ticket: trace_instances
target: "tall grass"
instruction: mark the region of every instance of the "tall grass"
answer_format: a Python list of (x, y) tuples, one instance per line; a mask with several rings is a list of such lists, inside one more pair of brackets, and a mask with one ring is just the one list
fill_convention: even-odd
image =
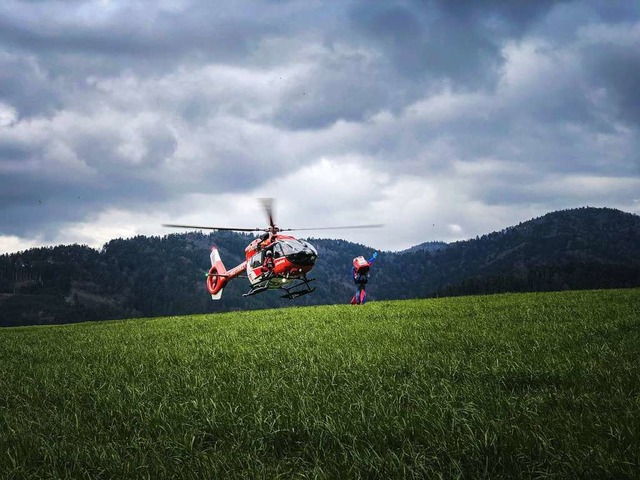
[(186, 479), (253, 478), (640, 478), (640, 289), (624, 290), (484, 296), (300, 308), (0, 330), (0, 478), (182, 478)]

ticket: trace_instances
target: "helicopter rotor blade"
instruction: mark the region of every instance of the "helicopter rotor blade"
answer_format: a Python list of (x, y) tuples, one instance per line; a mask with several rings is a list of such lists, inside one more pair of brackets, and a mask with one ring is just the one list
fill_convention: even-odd
[(264, 208), (268, 218), (269, 224), (271, 228), (275, 227), (275, 225), (273, 217), (273, 209), (274, 199), (272, 198), (261, 198), (260, 201), (262, 203), (263, 207)]
[(199, 226), (189, 225), (167, 224), (162, 224), (163, 227), (177, 228), (198, 229), (210, 230), (221, 231), (231, 231), (246, 232), (261, 231), (265, 231), (268, 229), (260, 228), (243, 228), (221, 227)]
[(380, 228), (384, 227), (384, 224), (371, 224), (369, 225), (353, 225), (345, 226), (327, 227), (305, 228), (293, 228), (281, 229), (281, 231), (298, 231), (319, 230), (327, 230), (350, 229), (359, 229), (376, 228)]

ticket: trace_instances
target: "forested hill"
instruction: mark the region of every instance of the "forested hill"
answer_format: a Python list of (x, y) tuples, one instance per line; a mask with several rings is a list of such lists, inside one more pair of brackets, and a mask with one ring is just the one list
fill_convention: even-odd
[(404, 254), (401, 263), (420, 265), (423, 273), (419, 275), (418, 291), (433, 296), (524, 291), (538, 291), (626, 287), (640, 285), (640, 216), (608, 208), (581, 208), (556, 212), (474, 239), (453, 243), (431, 255), (417, 254)]
[[(342, 240), (309, 239), (319, 250), (319, 260), (311, 276), (317, 279), (314, 293), (292, 301), (281, 299), (278, 292), (267, 292), (251, 297), (241, 297), (248, 289), (247, 279), (236, 279), (226, 288), (221, 301), (212, 302), (204, 286), (211, 244), (217, 244), (226, 267), (235, 266), (243, 260), (244, 249), (253, 236), (228, 232), (204, 233), (191, 232), (160, 237), (138, 237), (110, 241), (100, 251), (77, 245), (33, 249), (0, 257), (0, 325), (20, 325), (185, 314), (298, 305), (346, 303), (352, 295), (353, 286), (350, 276), (351, 260), (358, 255), (370, 256), (374, 249)], [(448, 244), (429, 242), (403, 252), (381, 252), (373, 268), (368, 291), (371, 300), (514, 291), (536, 291), (640, 286), (640, 216), (604, 208), (581, 208), (556, 212), (474, 239)]]

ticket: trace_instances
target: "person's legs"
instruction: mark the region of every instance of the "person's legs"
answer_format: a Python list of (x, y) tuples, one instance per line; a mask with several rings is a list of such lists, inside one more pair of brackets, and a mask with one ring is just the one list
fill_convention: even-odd
[(366, 300), (366, 292), (364, 286), (362, 286), (360, 291), (359, 302), (361, 304), (365, 304)]

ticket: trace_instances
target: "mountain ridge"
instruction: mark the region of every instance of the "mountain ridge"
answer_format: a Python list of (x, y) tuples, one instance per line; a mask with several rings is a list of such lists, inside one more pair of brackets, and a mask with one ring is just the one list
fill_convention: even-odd
[[(210, 246), (217, 244), (226, 265), (235, 265), (244, 260), (244, 248), (254, 236), (230, 232), (188, 232), (154, 237), (138, 236), (128, 239), (114, 239), (98, 250), (78, 245), (37, 248), (0, 256), (0, 325), (18, 325), (187, 314), (277, 307), (285, 305), (315, 305), (347, 302), (354, 288), (349, 274), (352, 257), (372, 255), (374, 248), (342, 240), (308, 238), (319, 250), (319, 260), (311, 275), (316, 279), (317, 291), (290, 303), (271, 291), (252, 297), (241, 297), (248, 288), (246, 280), (238, 279), (228, 285), (221, 301), (212, 302), (204, 287)], [(426, 242), (400, 252), (382, 252), (374, 266), (368, 290), (370, 300), (395, 299), (517, 291), (537, 291), (640, 286), (640, 216), (610, 208), (582, 207), (549, 213), (501, 230), (434, 249), (415, 248), (436, 242)]]

